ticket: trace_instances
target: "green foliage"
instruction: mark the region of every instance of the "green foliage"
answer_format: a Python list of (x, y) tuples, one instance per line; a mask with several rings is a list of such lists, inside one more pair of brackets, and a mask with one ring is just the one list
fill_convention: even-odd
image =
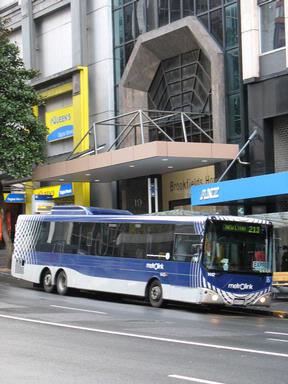
[(11, 177), (20, 178), (31, 175), (32, 167), (39, 164), (44, 160), (43, 156), (46, 138), (46, 127), (33, 115), (32, 106), (38, 106), (42, 103), (40, 97), (29, 83), (38, 73), (34, 70), (29, 70), (25, 69), (23, 62), (19, 55), (19, 50), (17, 46), (9, 41), (9, 31), (6, 26), (6, 22), (0, 18), (0, 170)]

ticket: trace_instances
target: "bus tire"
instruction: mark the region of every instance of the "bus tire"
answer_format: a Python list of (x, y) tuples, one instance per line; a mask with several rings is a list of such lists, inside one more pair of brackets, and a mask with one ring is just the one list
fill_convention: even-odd
[(46, 269), (43, 274), (42, 282), (43, 288), (45, 292), (50, 293), (54, 292), (55, 288), (55, 286), (53, 284), (52, 274), (50, 270), (51, 269)]
[(56, 281), (56, 285), (57, 293), (60, 295), (65, 295), (68, 293), (67, 278), (66, 273), (62, 270), (58, 273)]
[(163, 292), (161, 284), (158, 280), (153, 280), (150, 284), (148, 288), (148, 300), (151, 306), (159, 308), (160, 307), (163, 305)]

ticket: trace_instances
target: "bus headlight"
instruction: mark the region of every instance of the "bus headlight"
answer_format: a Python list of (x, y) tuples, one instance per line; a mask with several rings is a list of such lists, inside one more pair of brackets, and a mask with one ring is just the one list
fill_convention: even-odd
[(256, 300), (253, 304), (255, 305), (270, 306), (271, 300), (271, 293), (268, 293), (261, 296), (261, 297)]
[(219, 301), (218, 300), (219, 297), (218, 294), (213, 294), (211, 298), (213, 302)]
[(263, 295), (259, 300), (261, 304), (264, 304), (266, 301), (266, 299)]

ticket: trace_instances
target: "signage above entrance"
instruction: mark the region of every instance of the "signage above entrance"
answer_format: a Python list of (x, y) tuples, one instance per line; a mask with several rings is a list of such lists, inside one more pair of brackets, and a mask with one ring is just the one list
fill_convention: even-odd
[(288, 172), (277, 173), (264, 175), (227, 181), (196, 186), (191, 187), (191, 206), (210, 205), (216, 205), (220, 203), (255, 198), (279, 195), (288, 194)]

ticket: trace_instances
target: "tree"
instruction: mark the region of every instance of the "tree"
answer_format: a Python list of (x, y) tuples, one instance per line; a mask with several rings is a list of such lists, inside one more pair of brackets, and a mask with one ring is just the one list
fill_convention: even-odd
[(5, 220), (5, 207), (3, 195), (3, 175), (17, 179), (26, 177), (31, 175), (33, 166), (41, 163), (44, 159), (44, 152), (46, 137), (46, 128), (33, 113), (33, 107), (38, 106), (42, 103), (41, 99), (29, 82), (37, 76), (38, 72), (34, 70), (27, 70), (24, 66), (23, 60), (20, 57), (18, 47), (8, 39), (10, 31), (7, 26), (7, 21), (0, 18), (0, 171), (1, 175), (0, 180), (0, 208), (3, 221), (3, 238), (8, 255), (12, 255), (12, 243), (7, 230), (7, 226)]

